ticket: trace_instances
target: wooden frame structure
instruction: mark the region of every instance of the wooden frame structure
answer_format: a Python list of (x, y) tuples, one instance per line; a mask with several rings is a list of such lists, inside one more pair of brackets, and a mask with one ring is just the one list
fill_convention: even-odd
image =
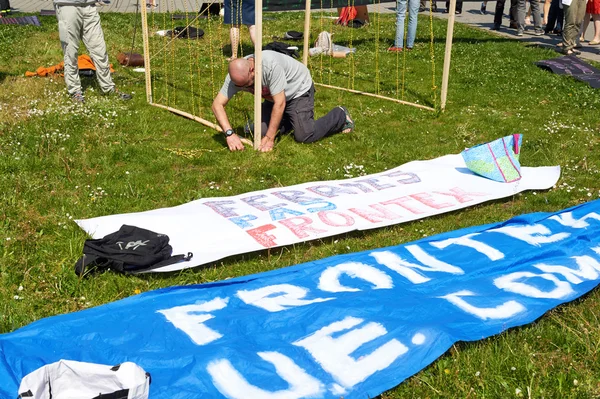
[[(262, 0), (255, 0), (255, 27), (256, 31), (255, 46), (254, 113), (254, 132), (261, 132), (262, 57), (262, 12), (263, 4)], [(153, 102), (152, 91), (147, 12), (145, 6), (141, 8), (146, 90), (146, 97), (149, 104), (169, 111), (198, 122), (217, 131), (223, 132), (219, 125), (202, 118), (174, 108)], [(444, 60), (442, 77), (441, 98), (440, 110), (445, 110), (447, 98), (455, 17), (456, 0), (450, 0)], [(435, 112), (435, 108), (394, 98), (366, 92), (326, 84), (314, 83), (320, 86), (387, 100)], [(308, 65), (311, 9), (311, 0), (305, 0), (304, 38), (303, 47), (303, 64)], [(261, 134), (254, 134), (254, 149), (258, 149), (261, 143)]]

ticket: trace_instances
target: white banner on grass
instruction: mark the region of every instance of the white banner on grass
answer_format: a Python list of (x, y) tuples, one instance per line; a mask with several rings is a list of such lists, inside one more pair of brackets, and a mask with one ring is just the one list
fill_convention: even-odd
[(205, 198), (178, 206), (137, 213), (114, 215), (76, 221), (79, 226), (96, 239), (116, 231), (124, 224), (136, 226), (169, 235), (174, 254), (193, 252), (192, 261), (173, 264), (153, 271), (164, 272), (197, 266), (237, 254), (297, 243), (356, 230), (364, 230), (402, 223), (460, 209), (487, 201), (509, 196), (525, 190), (549, 189), (559, 180), (560, 166), (546, 167), (522, 168), (522, 179), (512, 183), (500, 183), (474, 174), (466, 168), (461, 156), (457, 154), (426, 161), (414, 161), (380, 173), (344, 180), (313, 182), (282, 188), (276, 188), (227, 197)]

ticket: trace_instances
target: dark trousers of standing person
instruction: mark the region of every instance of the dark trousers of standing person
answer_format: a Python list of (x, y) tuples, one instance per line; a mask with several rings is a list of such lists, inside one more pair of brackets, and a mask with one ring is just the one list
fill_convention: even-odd
[[(419, 9), (422, 10), (429, 10), (426, 6), (426, 0), (420, 0), (420, 4)], [(431, 2), (430, 0), (430, 4), (433, 12), (436, 12), (437, 10), (436, 0), (432, 0)]]
[[(457, 0), (456, 3), (455, 13), (462, 13), (463, 0)], [(450, 2), (448, 1), (446, 1), (446, 12), (449, 12), (450, 6)]]
[[(502, 19), (505, 7), (506, 0), (497, 0), (496, 5), (494, 17), (494, 27), (499, 28), (502, 23)], [(510, 0), (510, 7), (509, 11), (510, 21), (511, 25), (517, 21), (517, 12), (518, 0)]]
[[(314, 96), (315, 90), (314, 84), (308, 92), (297, 98), (287, 101), (280, 126), (280, 133), (285, 133), (293, 130), (294, 139), (299, 142), (306, 143), (311, 143), (319, 140), (326, 136), (336, 133), (341, 132), (346, 122), (346, 114), (342, 108), (336, 107), (327, 114), (315, 121), (314, 116)], [(261, 111), (261, 128), (263, 136), (266, 134), (274, 103), (270, 101), (263, 101)]]
[(563, 52), (567, 53), (573, 50), (577, 44), (580, 33), (581, 26), (586, 12), (586, 0), (572, 0), (570, 5), (563, 4), (564, 17), (563, 38)]
[(0, 0), (0, 11), (2, 11), (6, 12), (10, 11), (10, 4), (9, 0)]
[(560, 0), (552, 0), (550, 8), (548, 15), (547, 22), (545, 29), (545, 33), (549, 34), (553, 32), (558, 34), (562, 32), (564, 15), (564, 10), (560, 6)]

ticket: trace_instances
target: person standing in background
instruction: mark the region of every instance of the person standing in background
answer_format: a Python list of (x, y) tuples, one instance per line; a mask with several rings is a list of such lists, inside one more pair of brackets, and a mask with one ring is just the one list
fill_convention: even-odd
[(396, 9), (396, 29), (395, 42), (392, 47), (388, 48), (388, 52), (400, 52), (404, 50), (404, 30), (407, 7), (409, 16), (408, 31), (406, 43), (406, 50), (412, 50), (415, 41), (417, 25), (419, 5), (418, 0), (397, 0)]
[(253, 44), (255, 44), (255, 5), (254, 0), (224, 0), (224, 24), (232, 25), (230, 29), (230, 35), (232, 55), (228, 60), (230, 61), (236, 59), (239, 45), (240, 45), (240, 26), (244, 25), (248, 26), (250, 37)]
[(96, 69), (96, 75), (102, 94), (113, 95), (123, 100), (130, 100), (133, 96), (117, 91), (111, 77), (108, 56), (99, 14), (96, 7), (97, 0), (54, 0), (54, 5), (58, 22), (59, 36), (64, 56), (64, 77), (68, 92), (74, 102), (83, 103), (85, 102), (78, 69), (78, 56), (80, 41), (83, 40)]
[(586, 0), (562, 0), (565, 22), (563, 30), (563, 39), (559, 51), (566, 55), (577, 55), (581, 53), (574, 48), (578, 45), (578, 40), (580, 36), (580, 32), (586, 11)]

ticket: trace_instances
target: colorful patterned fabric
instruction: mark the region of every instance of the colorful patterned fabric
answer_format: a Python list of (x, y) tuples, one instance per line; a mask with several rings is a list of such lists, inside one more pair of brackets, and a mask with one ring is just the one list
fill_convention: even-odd
[(522, 134), (516, 134), (508, 136), (464, 150), (461, 154), (468, 168), (476, 174), (501, 182), (512, 182), (521, 179), (520, 163), (519, 162), (520, 149), (522, 141)]

